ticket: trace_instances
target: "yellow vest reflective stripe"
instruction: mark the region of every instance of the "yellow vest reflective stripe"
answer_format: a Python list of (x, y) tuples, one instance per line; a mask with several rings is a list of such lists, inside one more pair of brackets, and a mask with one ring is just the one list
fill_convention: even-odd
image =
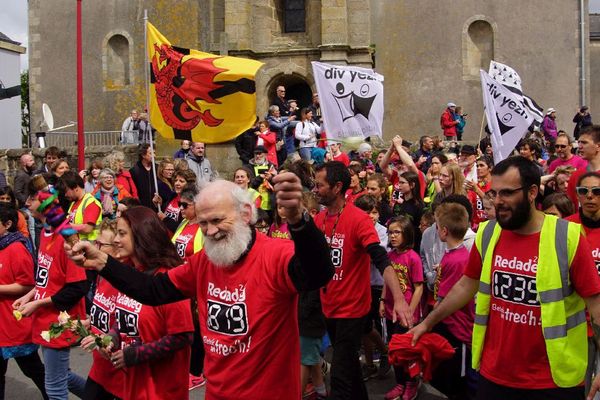
[[(572, 387), (580, 384), (584, 379), (588, 360), (587, 337), (587, 329), (585, 315), (585, 304), (582, 298), (574, 291), (569, 279), (569, 269), (579, 243), (580, 233), (580, 226), (555, 217), (546, 215), (540, 233), (539, 251), (536, 276), (537, 298), (541, 306), (541, 322), (550, 368), (554, 383), (560, 387)], [(491, 268), (494, 249), (500, 236), (501, 228), (494, 220), (481, 224), (476, 237), (476, 246), (482, 258), (482, 269), (477, 297), (475, 320), (472, 343), (472, 368), (479, 369), (489, 316), (491, 299)]]
[[(194, 236), (193, 249), (194, 254), (200, 251), (203, 247), (203, 236), (202, 232), (199, 228)], [(176, 230), (172, 237), (172, 243), (176, 245), (176, 240), (181, 234), (185, 228), (189, 224), (189, 220), (184, 219), (180, 224)]]
[[(92, 202), (96, 204), (102, 210), (102, 207), (99, 201), (89, 193), (85, 193), (85, 194), (81, 201), (80, 205), (76, 211), (73, 220), (73, 224), (79, 225), (84, 223), (83, 220), (83, 216), (85, 208)], [(89, 234), (79, 233), (80, 240), (92, 241), (96, 240), (99, 232), (99, 227), (102, 221), (102, 212), (100, 212), (95, 224), (93, 231)], [(68, 211), (70, 215), (75, 202), (72, 202)]]

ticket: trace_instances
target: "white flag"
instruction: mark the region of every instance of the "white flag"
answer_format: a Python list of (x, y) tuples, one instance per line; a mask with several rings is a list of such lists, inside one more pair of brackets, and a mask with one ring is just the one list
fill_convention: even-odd
[(491, 138), (494, 157), (494, 162), (497, 163), (510, 156), (520, 139), (524, 137), (527, 132), (529, 127), (534, 123), (534, 119), (526, 107), (519, 101), (518, 97), (507, 88), (492, 78), (489, 74), (482, 70), (480, 70), (484, 107), (489, 129), (492, 133)]
[(384, 107), (383, 98), (383, 83), (384, 77), (370, 69), (357, 67), (332, 65), (318, 62), (312, 62), (313, 71), (327, 137), (328, 138), (367, 137), (374, 135), (381, 137)]
[(540, 125), (544, 117), (543, 108), (536, 103), (533, 99), (523, 93), (522, 85), (522, 81), (518, 73), (510, 66), (491, 60), (488, 74), (495, 80), (503, 85), (515, 95), (519, 101), (528, 111), (537, 123), (536, 125)]

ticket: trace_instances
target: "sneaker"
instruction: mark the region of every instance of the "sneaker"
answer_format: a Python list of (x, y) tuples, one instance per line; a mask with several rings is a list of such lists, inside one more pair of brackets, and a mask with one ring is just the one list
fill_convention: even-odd
[(189, 374), (189, 381), (188, 386), (190, 391), (194, 389), (205, 385), (206, 381), (202, 373), (200, 376), (195, 376), (191, 374)]
[(389, 391), (385, 394), (384, 399), (387, 400), (401, 400), (402, 396), (405, 391), (405, 387), (401, 384), (398, 384), (395, 386)]
[(379, 364), (378, 373), (378, 378), (382, 379), (386, 377), (389, 372), (391, 368), (387, 354), (383, 354), (381, 357)]
[(402, 400), (413, 400), (417, 398), (419, 390), (420, 385), (420, 381), (408, 381), (406, 384), (405, 390), (402, 396)]
[(378, 368), (374, 365), (369, 366), (365, 364), (365, 365), (362, 366), (362, 371), (363, 381), (367, 381), (372, 378), (377, 376), (378, 374)]

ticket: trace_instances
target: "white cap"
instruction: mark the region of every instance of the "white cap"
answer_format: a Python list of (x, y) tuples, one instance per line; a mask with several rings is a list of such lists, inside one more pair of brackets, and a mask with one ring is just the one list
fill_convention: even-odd
[(361, 143), (358, 148), (357, 150), (359, 154), (363, 154), (364, 153), (372, 150), (372, 148), (370, 144), (366, 143)]
[(553, 108), (549, 108), (546, 113), (546, 115), (550, 115), (552, 113), (557, 111)]
[(455, 104), (451, 102), (450, 101), (447, 105), (448, 109), (450, 107), (456, 107), (456, 104)]

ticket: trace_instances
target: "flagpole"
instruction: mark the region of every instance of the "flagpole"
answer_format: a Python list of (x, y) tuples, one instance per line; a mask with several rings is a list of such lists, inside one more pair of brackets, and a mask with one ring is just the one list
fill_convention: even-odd
[[(148, 44), (147, 35), (148, 27), (148, 17), (147, 8), (144, 11), (144, 51), (145, 55), (144, 60), (145, 60), (144, 67), (145, 74), (146, 92), (146, 111), (148, 116), (147, 120), (147, 124), (150, 125), (151, 118), (150, 117), (150, 80), (149, 75)], [(155, 162), (155, 156), (153, 140), (152, 129), (150, 128), (149, 136), (150, 148), (152, 152), (152, 168), (156, 193), (157, 194), (159, 193), (158, 186), (157, 174)], [(159, 212), (161, 212), (161, 206), (159, 203), (157, 206)]]
[(478, 145), (481, 141), (484, 128), (485, 113), (485, 109), (484, 107), (480, 129), (479, 138), (477, 143)]

